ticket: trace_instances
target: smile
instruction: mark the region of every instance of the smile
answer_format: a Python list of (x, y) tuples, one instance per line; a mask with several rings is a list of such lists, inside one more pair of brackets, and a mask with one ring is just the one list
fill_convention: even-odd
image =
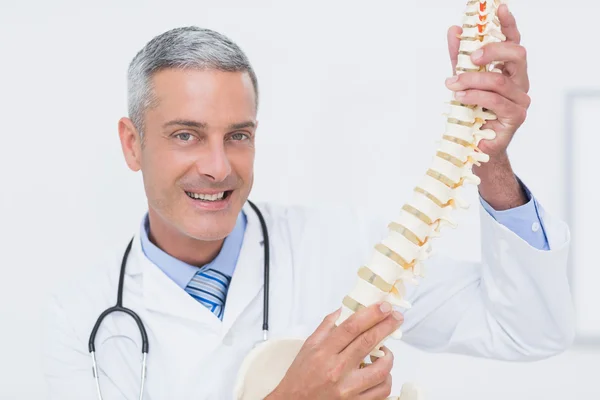
[(213, 194), (205, 194), (189, 192), (185, 191), (186, 195), (191, 198), (195, 200), (197, 200), (209, 202), (213, 202), (220, 201), (225, 199), (230, 195), (231, 191), (226, 191)]

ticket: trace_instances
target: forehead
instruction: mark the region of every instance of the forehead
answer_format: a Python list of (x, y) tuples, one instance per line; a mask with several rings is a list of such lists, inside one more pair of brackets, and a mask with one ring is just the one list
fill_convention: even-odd
[(253, 120), (256, 116), (256, 100), (252, 80), (247, 72), (231, 72), (214, 70), (180, 69), (166, 69), (153, 74), (152, 83), (154, 106), (148, 112), (147, 118), (161, 120), (177, 118), (199, 120), (203, 120), (211, 124), (227, 124), (236, 120)]

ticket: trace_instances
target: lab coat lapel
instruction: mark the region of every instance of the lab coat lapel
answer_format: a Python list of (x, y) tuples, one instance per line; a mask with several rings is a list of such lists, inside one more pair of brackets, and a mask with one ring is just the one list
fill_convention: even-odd
[(201, 323), (208, 326), (214, 330), (220, 330), (222, 325), (220, 320), (204, 306), (194, 299), (167, 276), (155, 265), (144, 254), (140, 243), (134, 250), (142, 275), (142, 282), (143, 302), (147, 310), (157, 312), (165, 315), (182, 318)]
[(260, 222), (256, 213), (247, 203), (244, 207), (244, 211), (247, 217), (247, 224), (242, 246), (238, 260), (228, 291), (223, 319), (223, 335), (225, 335), (248, 306), (257, 295), (263, 286), (264, 276), (264, 244)]

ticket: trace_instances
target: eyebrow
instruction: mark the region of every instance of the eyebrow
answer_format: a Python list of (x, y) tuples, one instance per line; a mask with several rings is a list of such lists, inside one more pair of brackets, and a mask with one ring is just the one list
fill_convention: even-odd
[[(163, 125), (163, 128), (167, 128), (167, 127), (176, 125), (179, 126), (184, 126), (192, 128), (206, 129), (209, 126), (206, 123), (197, 121), (177, 119), (178, 120), (173, 120), (168, 122)], [(228, 126), (228, 130), (234, 130), (248, 128), (255, 128), (256, 124), (252, 121), (246, 121), (239, 123), (235, 123)]]
[(177, 120), (172, 120), (168, 122), (163, 125), (163, 128), (167, 128), (167, 127), (176, 125), (203, 129), (207, 127), (207, 124), (205, 123), (189, 120), (175, 119)]
[(229, 129), (234, 130), (248, 128), (255, 128), (256, 126), (256, 124), (252, 121), (247, 121), (245, 122), (230, 124)]

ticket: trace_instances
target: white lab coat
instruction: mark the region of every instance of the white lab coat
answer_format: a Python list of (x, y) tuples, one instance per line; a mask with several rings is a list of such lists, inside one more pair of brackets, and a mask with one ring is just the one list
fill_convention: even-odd
[[(573, 311), (566, 273), (569, 234), (567, 226), (547, 213), (542, 216), (552, 250), (540, 252), (496, 221), (479, 206), (481, 221), (482, 263), (461, 262), (436, 255), (428, 261), (428, 274), (418, 287), (409, 286), (408, 297), (414, 306), (405, 312), (404, 341), (423, 350), (454, 352), (508, 360), (532, 360), (552, 356), (566, 349), (574, 339)], [(228, 294), (223, 323), (183, 291), (143, 255), (137, 234), (127, 267), (124, 304), (139, 313), (150, 338), (145, 400), (205, 399), (230, 399), (238, 368), (246, 354), (262, 336), (263, 252), (260, 224), (256, 214), (246, 205), (248, 223), (241, 252)], [(387, 233), (387, 220), (372, 221), (348, 211), (326, 212), (303, 208), (258, 204), (268, 224), (271, 246), (270, 325), (271, 337), (308, 336), (326, 315), (339, 307), (342, 299), (354, 283), (358, 267), (369, 260), (374, 245)], [(44, 367), (51, 400), (96, 399), (96, 392), (88, 349), (89, 334), (99, 314), (115, 303), (120, 262), (125, 243), (108, 259), (96, 264), (94, 256), (81, 264), (93, 264), (56, 291), (49, 301), (44, 339)], [(140, 381), (140, 335), (132, 319), (123, 315), (106, 318), (97, 336), (96, 347), (104, 399), (137, 399)], [(395, 376), (398, 387), (402, 384), (402, 376)], [(454, 234), (453, 230), (445, 230), (444, 235)], [(385, 343), (394, 350), (394, 341)]]

